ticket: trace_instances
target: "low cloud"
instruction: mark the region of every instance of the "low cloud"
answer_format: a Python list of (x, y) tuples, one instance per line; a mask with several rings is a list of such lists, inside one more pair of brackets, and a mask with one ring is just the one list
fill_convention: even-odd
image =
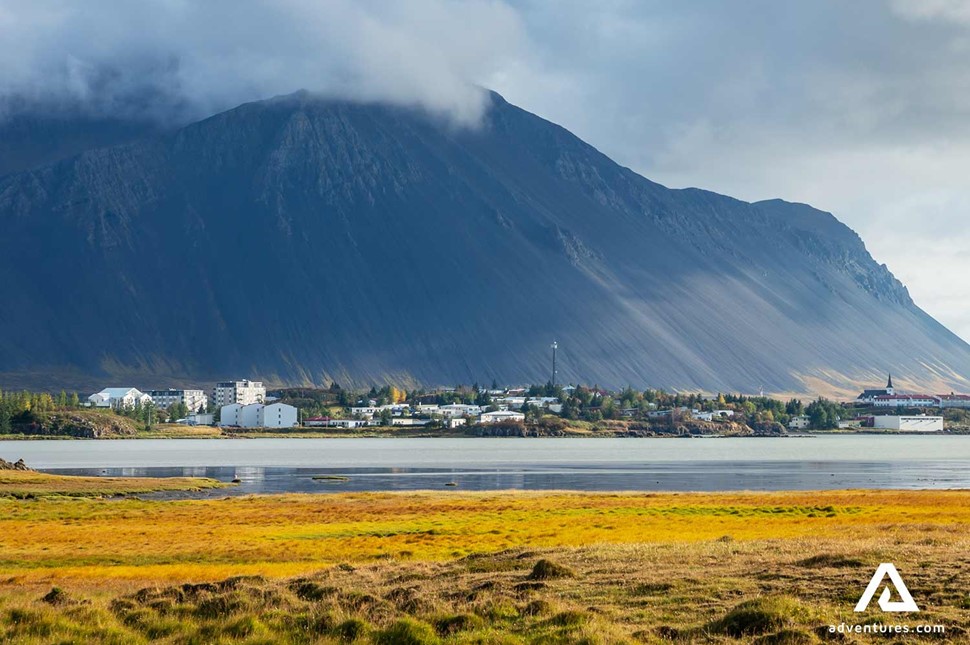
[(401, 3), (390, 0), (209, 0), (200, 3), (181, 0), (92, 0), (84, 2), (53, 0), (37, 3), (0, 0), (0, 95), (8, 112), (23, 104), (82, 108), (92, 113), (177, 121), (200, 117), (249, 101), (303, 89), (346, 98), (419, 105), (462, 123), (475, 123), (484, 108), (484, 96), (475, 83), (489, 76), (522, 46), (523, 31), (517, 14), (503, 3), (480, 0), (457, 2), (418, 0)]

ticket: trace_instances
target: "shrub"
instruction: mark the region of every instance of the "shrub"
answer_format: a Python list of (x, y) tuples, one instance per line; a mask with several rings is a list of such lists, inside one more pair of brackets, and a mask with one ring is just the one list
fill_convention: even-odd
[(355, 618), (351, 618), (338, 625), (335, 631), (338, 636), (343, 640), (347, 642), (351, 642), (356, 640), (366, 634), (369, 629), (368, 625), (365, 621)]
[(299, 598), (304, 601), (313, 602), (319, 601), (336, 594), (338, 590), (332, 587), (324, 587), (312, 581), (304, 579), (293, 581), (289, 586), (290, 590)]
[(807, 618), (807, 611), (799, 602), (792, 598), (784, 596), (767, 596), (743, 602), (731, 610), (721, 619), (713, 622), (709, 626), (712, 631), (738, 638), (769, 633), (788, 627), (795, 621)]
[(575, 577), (575, 573), (569, 568), (546, 559), (540, 559), (534, 566), (532, 571), (528, 577), (531, 580), (542, 580), (569, 577)]
[(42, 601), (51, 605), (61, 605), (69, 602), (69, 597), (67, 593), (58, 587), (54, 586), (46, 595), (42, 597)]
[(447, 636), (462, 631), (477, 629), (483, 626), (483, 622), (481, 618), (472, 614), (458, 614), (451, 616), (443, 617), (435, 621), (435, 628), (437, 632), (443, 636)]
[(551, 613), (552, 607), (548, 601), (540, 599), (537, 599), (530, 602), (523, 608), (521, 614), (529, 616), (537, 616)]

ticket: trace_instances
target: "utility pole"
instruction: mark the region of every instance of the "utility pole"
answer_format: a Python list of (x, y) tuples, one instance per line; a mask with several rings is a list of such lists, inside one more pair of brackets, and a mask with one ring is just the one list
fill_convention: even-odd
[(551, 346), (552, 350), (552, 378), (551, 380), (553, 388), (556, 386), (557, 377), (556, 360), (556, 355), (558, 347), (558, 342), (554, 341)]

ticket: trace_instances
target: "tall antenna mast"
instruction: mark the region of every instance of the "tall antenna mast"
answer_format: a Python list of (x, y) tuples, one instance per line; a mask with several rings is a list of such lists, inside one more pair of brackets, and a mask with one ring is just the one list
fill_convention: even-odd
[(554, 341), (551, 346), (552, 350), (552, 378), (551, 380), (553, 388), (556, 386), (557, 377), (556, 360), (556, 355), (558, 347), (558, 342)]

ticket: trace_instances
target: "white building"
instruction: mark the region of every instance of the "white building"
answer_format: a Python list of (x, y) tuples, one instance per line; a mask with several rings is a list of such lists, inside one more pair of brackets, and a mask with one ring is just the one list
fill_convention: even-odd
[(939, 399), (941, 408), (970, 408), (970, 395), (956, 394), (951, 393), (946, 395), (939, 395), (935, 398)]
[(88, 397), (89, 402), (93, 407), (110, 408), (132, 408), (139, 404), (144, 405), (152, 402), (152, 398), (147, 394), (143, 393), (137, 389), (132, 387), (116, 387), (112, 388), (106, 388), (95, 394)]
[(238, 415), (238, 427), (255, 428), (262, 427), (260, 421), (264, 405), (261, 403), (251, 403), (253, 404), (243, 405), (239, 408)]
[(422, 426), (430, 423), (432, 419), (426, 419), (407, 417), (391, 418), (391, 426)]
[(214, 422), (214, 415), (210, 413), (201, 414), (197, 413), (195, 414), (191, 414), (183, 420), (179, 420), (188, 425), (196, 426), (205, 425), (212, 425)]
[(298, 426), (298, 412), (296, 408), (287, 404), (277, 403), (266, 405), (259, 403), (244, 405), (236, 403), (220, 407), (220, 425), (253, 428), (286, 428)]
[(375, 406), (356, 406), (350, 408), (350, 411), (353, 416), (357, 416), (369, 419), (379, 412), (379, 408)]
[(240, 404), (234, 404), (223, 405), (220, 409), (220, 417), (219, 426), (239, 426), (239, 412), (243, 406)]
[(894, 394), (890, 395), (880, 395), (873, 398), (872, 403), (874, 407), (894, 408), (903, 407), (940, 407), (940, 402), (939, 398), (933, 395), (923, 394)]
[(279, 403), (273, 403), (263, 407), (261, 411), (260, 427), (269, 428), (290, 428), (298, 425), (298, 411), (296, 407), (287, 404)]
[(367, 425), (367, 421), (355, 419), (330, 419), (327, 424), (328, 427), (337, 427), (350, 429), (363, 427), (363, 426)]
[(505, 422), (523, 422), (525, 419), (525, 414), (519, 412), (509, 411), (496, 411), (492, 412), (486, 412), (481, 414), (479, 422), (483, 424), (487, 424)]
[(797, 416), (793, 416), (789, 419), (788, 428), (798, 430), (808, 429), (810, 425), (810, 418), (806, 415), (799, 415)]
[(907, 432), (940, 432), (944, 431), (943, 417), (939, 416), (924, 416), (877, 416), (873, 417), (873, 427), (877, 429), (886, 429)]
[(237, 403), (243, 405), (247, 405), (255, 403), (263, 403), (265, 399), (265, 388), (262, 383), (245, 380), (240, 381), (222, 382), (216, 384), (213, 393), (213, 405), (220, 408), (226, 405)]
[(174, 404), (184, 403), (189, 411), (193, 413), (208, 407), (208, 396), (203, 390), (189, 389), (169, 389), (165, 390), (151, 390), (148, 393), (157, 408), (162, 409), (166, 409)]
[(439, 413), (446, 417), (475, 416), (481, 414), (481, 407), (477, 405), (459, 404), (451, 404), (447, 405), (439, 406)]

